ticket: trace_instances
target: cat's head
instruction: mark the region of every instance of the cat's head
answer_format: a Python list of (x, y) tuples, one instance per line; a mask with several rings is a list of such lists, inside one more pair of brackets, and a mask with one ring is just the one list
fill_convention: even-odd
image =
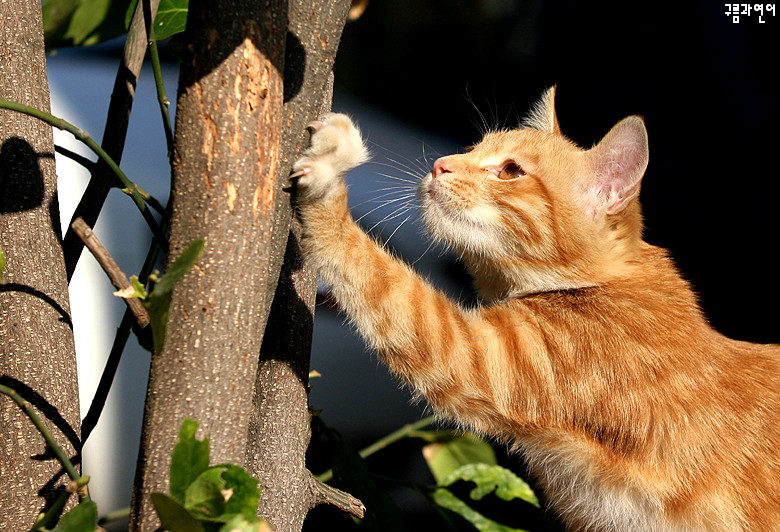
[(648, 162), (647, 133), (642, 119), (634, 116), (622, 120), (595, 146), (587, 150), (580, 148), (561, 134), (554, 107), (555, 87), (546, 92), (524, 121), (522, 128), (488, 133), (479, 144), (463, 153), (440, 158), (421, 183), (419, 191), (426, 223), (433, 237), (447, 244), (461, 254), (474, 277), (478, 288), (485, 297), (497, 298), (526, 293), (594, 285), (616, 275), (634, 259), (640, 245), (642, 225), (638, 197), (641, 180)]

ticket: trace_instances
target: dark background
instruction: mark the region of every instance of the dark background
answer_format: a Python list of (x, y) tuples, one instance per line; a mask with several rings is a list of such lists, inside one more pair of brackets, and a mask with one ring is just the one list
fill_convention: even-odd
[[(585, 148), (595, 144), (618, 120), (635, 113), (645, 118), (650, 140), (650, 160), (641, 195), (645, 217), (647, 242), (669, 249), (685, 277), (692, 283), (713, 326), (730, 337), (755, 342), (780, 342), (777, 320), (777, 239), (780, 222), (779, 176), (774, 160), (778, 145), (778, 84), (777, 80), (778, 24), (777, 16), (751, 14), (734, 23), (720, 2), (587, 2), (568, 0), (372, 0), (362, 18), (347, 25), (336, 63), (336, 91), (386, 111), (401, 121), (456, 140), (461, 147), (478, 142), (483, 118), (494, 127), (513, 127), (547, 86), (557, 84), (557, 114), (564, 133)], [(375, 471), (397, 477), (417, 451), (410, 442), (369, 462)], [(404, 508), (404, 530), (437, 530), (432, 513), (415, 504)], [(344, 528), (347, 523), (328, 510), (316, 510), (307, 523), (308, 529)], [(550, 523), (530, 525), (514, 511), (510, 509), (510, 525), (551, 531)], [(500, 458), (518, 468), (510, 456)]]
[(479, 140), (480, 112), (492, 125), (512, 127), (547, 86), (557, 84), (557, 114), (564, 133), (585, 148), (594, 144), (619, 120), (634, 113), (644, 117), (650, 136), (650, 161), (641, 196), (646, 220), (646, 241), (670, 249), (686, 278), (692, 281), (715, 328), (730, 336), (758, 342), (780, 342), (777, 327), (776, 245), (780, 221), (779, 174), (774, 159), (778, 149), (779, 97), (777, 75), (779, 22), (776, 16), (764, 15), (762, 25), (754, 13), (733, 24), (721, 2), (586, 2), (570, 0), (372, 0), (361, 19), (347, 25), (336, 64), (337, 89), (384, 109), (403, 120), (457, 139), (464, 146)]

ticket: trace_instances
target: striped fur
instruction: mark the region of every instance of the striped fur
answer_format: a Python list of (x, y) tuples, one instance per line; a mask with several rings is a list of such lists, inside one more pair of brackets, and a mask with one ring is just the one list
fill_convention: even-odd
[(293, 167), (298, 181), (298, 212), (304, 228), (302, 248), (353, 323), (391, 369), (441, 413), (469, 427), (507, 442), (526, 457), (554, 510), (574, 531), (780, 531), (780, 347), (731, 341), (711, 329), (699, 309), (695, 296), (663, 250), (642, 242), (638, 188), (647, 163), (647, 138), (642, 120), (632, 116), (619, 123), (597, 146), (583, 151), (559, 133), (551, 90), (544, 96), (524, 129), (489, 133), (471, 152), (441, 158), (420, 184), (420, 198), (431, 235), (461, 253), (485, 302), (476, 309), (463, 309), (368, 237), (349, 216), (343, 173), (367, 158), (359, 133), (346, 115), (330, 114), (314, 125), (313, 145)]

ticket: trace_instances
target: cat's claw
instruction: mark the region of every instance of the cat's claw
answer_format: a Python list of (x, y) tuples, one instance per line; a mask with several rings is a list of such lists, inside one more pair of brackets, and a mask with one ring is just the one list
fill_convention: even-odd
[(323, 120), (317, 120), (313, 121), (307, 125), (307, 129), (311, 129), (313, 134), (323, 128), (326, 124), (327, 123)]
[(292, 178), (299, 178), (304, 176), (308, 174), (312, 171), (311, 167), (303, 167), (298, 170), (291, 173), (289, 177)]
[(319, 120), (315, 120), (307, 126), (311, 131), (311, 146), (305, 151), (300, 159), (294, 163), (290, 177), (296, 179), (299, 199), (313, 200), (321, 197), (341, 181), (344, 174), (350, 169), (366, 161), (369, 156), (359, 131), (348, 116), (338, 113), (328, 113)]

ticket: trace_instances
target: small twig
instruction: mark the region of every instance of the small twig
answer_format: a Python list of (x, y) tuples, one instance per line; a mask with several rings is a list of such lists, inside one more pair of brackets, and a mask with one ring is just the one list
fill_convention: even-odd
[[(101, 141), (101, 147), (117, 165), (121, 161), (136, 88), (146, 52), (148, 28), (156, 14), (160, 0), (150, 0), (148, 12), (144, 7), (146, 2), (138, 2), (125, 39), (125, 44), (114, 82)], [(114, 168), (101, 158), (91, 170), (90, 180), (75, 210), (71, 220), (81, 216), (91, 226), (95, 225), (111, 188), (116, 187), (116, 181), (112, 175)], [(71, 279), (84, 247), (79, 239), (69, 228), (63, 239), (63, 244), (68, 282)], [(160, 233), (152, 228), (156, 239)], [(148, 224), (151, 220), (150, 216), (145, 218)]]
[(72, 494), (77, 493), (81, 494), (85, 489), (91, 477), (83, 476), (76, 480), (72, 480), (69, 484), (47, 510), (44, 514), (39, 515), (35, 523), (29, 532), (37, 532), (45, 529), (45, 525), (59, 516), (63, 508)]
[(90, 170), (95, 166), (95, 162), (91, 160), (86, 157), (61, 146), (55, 145), (55, 152), (68, 158), (79, 164), (83, 167)]
[(169, 108), (170, 102), (167, 97), (158, 50), (157, 42), (154, 38), (153, 25), (150, 28), (149, 44), (150, 56), (156, 86), (157, 96), (164, 127), (169, 161), (173, 153), (173, 145), (174, 141), (173, 130), (169, 112)]
[[(439, 418), (435, 414), (421, 419), (413, 423), (405, 425), (380, 439), (358, 452), (361, 458), (366, 458), (371, 455), (402, 439), (411, 435), (416, 431), (433, 423)], [(321, 474), (316, 476), (316, 479), (322, 482), (327, 482), (331, 480), (333, 476), (333, 470), (331, 469)]]
[[(11, 398), (22, 409), (33, 424), (43, 437), (48, 447), (62, 465), (71, 480), (78, 481), (81, 477), (75, 467), (61, 447), (57, 443), (48, 429), (34, 410), (31, 403), (25, 399), (17, 392), (13, 388), (0, 384), (0, 392)], [(79, 496), (81, 500), (89, 500), (89, 495), (84, 491), (79, 491)]]
[[(88, 411), (81, 423), (82, 443), (86, 442), (89, 436), (97, 424), (102, 413), (130, 333), (134, 319), (129, 308), (127, 308), (118, 328), (102, 374)], [(139, 282), (145, 284), (156, 263), (161, 247), (156, 239), (153, 238), (147, 256), (139, 274)], [(167, 222), (164, 222), (163, 229), (167, 229)]]
[(69, 132), (86, 145), (108, 165), (122, 183), (128, 193), (132, 198), (142, 213), (146, 208), (146, 204), (158, 210), (163, 216), (166, 212), (161, 208), (161, 204), (157, 201), (147, 192), (128, 178), (115, 162), (91, 136), (85, 131), (63, 119), (29, 106), (15, 102), (0, 99), (0, 107), (16, 111), (39, 119), (58, 129)]
[[(97, 261), (106, 273), (114, 287), (121, 291), (133, 287), (125, 274), (93, 231), (81, 218), (77, 218), (71, 225), (73, 229), (93, 255)], [(149, 324), (149, 315), (146, 309), (138, 298), (133, 297), (131, 298), (123, 298), (128, 307), (135, 317), (140, 327), (143, 328)]]
[(81, 423), (81, 432), (82, 444), (86, 442), (97, 424), (104, 408), (109, 394), (131, 330), (134, 318), (128, 306), (118, 328), (97, 387), (87, 413)]
[(349, 494), (318, 480), (312, 476), (312, 489), (314, 490), (315, 504), (327, 504), (335, 507), (344, 512), (357, 518), (362, 519), (365, 515), (366, 508), (360, 500)]
[(65, 490), (63, 490), (58, 497), (47, 510), (44, 514), (39, 515), (35, 523), (29, 532), (37, 532), (54, 518), (59, 515), (70, 497), (71, 493)]
[(126, 518), (130, 515), (130, 508), (126, 507), (109, 513), (99, 518), (98, 523), (99, 525), (103, 525), (110, 522), (121, 519)]
[[(5, 108), (17, 111), (34, 117), (44, 121), (56, 128), (70, 132), (96, 153), (100, 158), (116, 175), (125, 187), (123, 190), (132, 198), (154, 235), (160, 242), (162, 246), (166, 245), (165, 236), (159, 225), (147, 207), (147, 204), (156, 210), (164, 217), (166, 216), (165, 210), (159, 202), (139, 186), (131, 181), (102, 147), (92, 139), (88, 133), (61, 118), (56, 117), (50, 114), (25, 105), (0, 99), (0, 108)], [(75, 269), (75, 263), (71, 266)]]

